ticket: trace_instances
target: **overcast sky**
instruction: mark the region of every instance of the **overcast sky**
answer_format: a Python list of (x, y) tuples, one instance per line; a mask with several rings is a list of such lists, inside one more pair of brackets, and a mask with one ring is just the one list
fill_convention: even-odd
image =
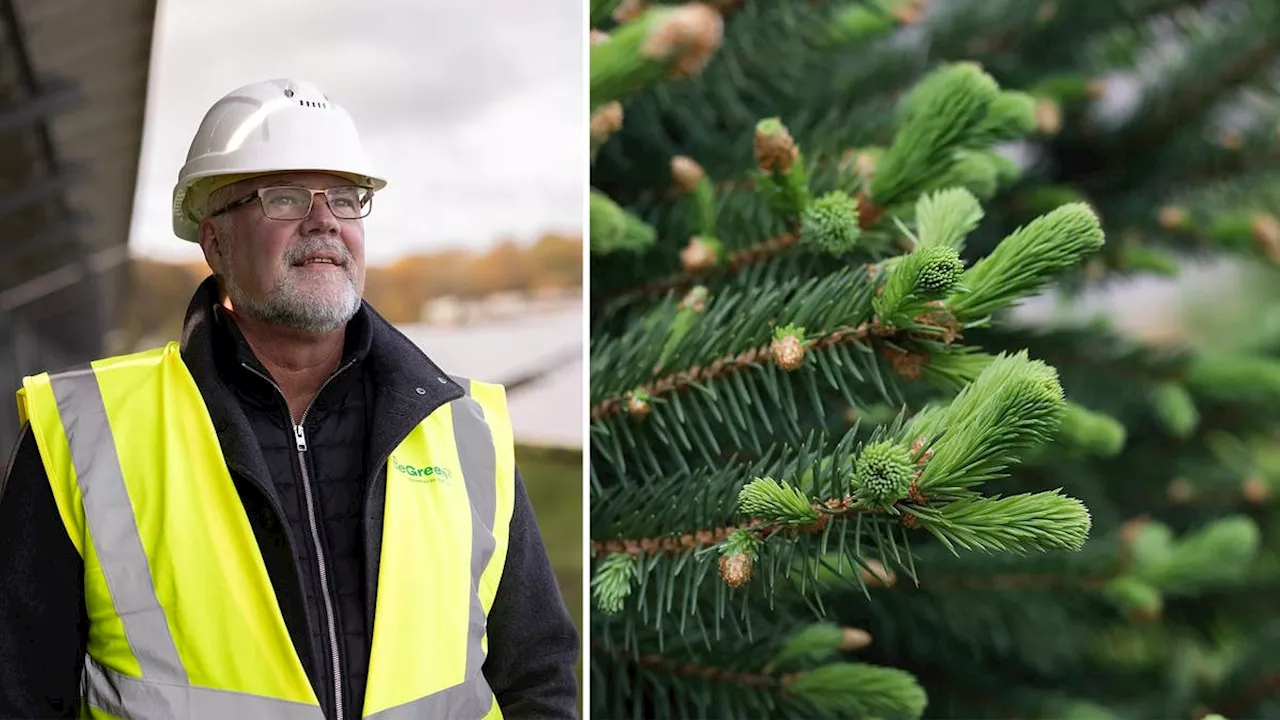
[(312, 81), (353, 115), (374, 163), (390, 181), (365, 223), (369, 263), (382, 263), (409, 253), (463, 245), (480, 249), (506, 236), (529, 242), (546, 232), (582, 233), (587, 151), (584, 83), (585, 3), (581, 0), (377, 0), (363, 5), (339, 0), (162, 0), (157, 18), (143, 154), (131, 238), (134, 254), (171, 259), (200, 259), (199, 249), (173, 235), (169, 212), (172, 188), (194, 133), (209, 106), (230, 90), (265, 78), (290, 77)]

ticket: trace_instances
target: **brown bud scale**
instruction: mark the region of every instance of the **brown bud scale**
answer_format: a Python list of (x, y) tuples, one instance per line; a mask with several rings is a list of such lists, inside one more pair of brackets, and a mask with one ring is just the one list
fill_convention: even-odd
[(784, 338), (774, 340), (770, 348), (773, 361), (780, 369), (790, 372), (798, 369), (802, 366), (806, 351), (805, 345), (794, 335), (789, 335)]

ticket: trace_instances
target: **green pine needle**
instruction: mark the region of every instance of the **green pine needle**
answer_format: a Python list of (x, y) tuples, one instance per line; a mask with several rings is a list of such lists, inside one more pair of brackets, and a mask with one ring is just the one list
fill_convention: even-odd
[(927, 76), (910, 93), (903, 106), (899, 126), (888, 151), (880, 163), (870, 189), (871, 198), (880, 205), (887, 206), (900, 202), (921, 189), (928, 180), (951, 167), (956, 162), (955, 151), (972, 145), (977, 132), (986, 119), (989, 108), (1000, 92), (997, 83), (974, 63), (961, 62), (947, 66)]
[(720, 555), (725, 556), (744, 554), (754, 561), (759, 559), (760, 541), (754, 533), (740, 528), (732, 533), (720, 547)]
[[(687, 65), (686, 72), (697, 72), (707, 58), (691, 56), (689, 52), (706, 52), (696, 47), (713, 50), (718, 47), (723, 29), (722, 17), (709, 7), (690, 4), (676, 7), (660, 6), (647, 9), (641, 16), (619, 27), (607, 41), (592, 45), (589, 50), (590, 86), (590, 108), (591, 112), (608, 102), (625, 98), (670, 77), (679, 64)], [(673, 23), (680, 25), (684, 34), (696, 33), (701, 36), (701, 43), (671, 41), (670, 30)]]
[(1124, 449), (1127, 433), (1124, 425), (1111, 416), (1085, 408), (1077, 404), (1069, 402), (1066, 404), (1057, 436), (1060, 443), (1066, 447), (1078, 450), (1085, 454), (1102, 457), (1113, 457)]
[(591, 584), (592, 591), (598, 608), (603, 612), (612, 614), (621, 610), (626, 599), (631, 593), (632, 583), (636, 578), (636, 558), (628, 553), (613, 553), (600, 561)]
[(1254, 520), (1245, 516), (1232, 516), (1215, 521), (1191, 533), (1182, 539), (1164, 556), (1135, 568), (1134, 575), (1167, 593), (1196, 593), (1220, 587), (1229, 587), (1248, 573), (1258, 552), (1261, 541), (1260, 531)]
[(754, 479), (743, 487), (739, 496), (739, 509), (742, 514), (784, 526), (801, 526), (810, 525), (819, 521), (819, 515), (805, 496), (784, 481), (780, 483), (771, 477)]
[(839, 626), (831, 623), (814, 623), (805, 627), (793, 635), (781, 649), (769, 664), (772, 669), (779, 670), (794, 662), (802, 659), (811, 662), (820, 661), (834, 654), (843, 639), (843, 632)]
[(617, 205), (612, 199), (600, 192), (594, 189), (589, 192), (589, 219), (590, 249), (593, 254), (602, 255), (620, 251), (634, 252), (646, 249), (652, 245), (656, 239), (656, 233), (654, 229), (629, 212)]
[(1028, 359), (1026, 350), (1013, 354), (1002, 354), (991, 361), (976, 380), (961, 391), (949, 406), (947, 428), (932, 448), (934, 453), (917, 482), (921, 492), (962, 490), (998, 477), (1015, 459), (1015, 452), (1049, 441), (1058, 428), (1065, 405), (1064, 394), (1055, 369), (1041, 361)]
[(938, 246), (950, 247), (959, 252), (963, 252), (965, 237), (974, 230), (984, 217), (984, 211), (973, 193), (962, 187), (946, 189), (922, 195), (916, 204), (916, 219), (918, 239), (921, 247)]
[(1178, 438), (1188, 438), (1199, 424), (1200, 418), (1198, 409), (1194, 399), (1183, 385), (1171, 382), (1156, 386), (1151, 392), (1151, 402), (1156, 416), (1168, 432)]
[(975, 135), (985, 144), (1021, 139), (1029, 135), (1037, 128), (1036, 111), (1036, 100), (1029, 94), (1018, 91), (1003, 91), (992, 101), (985, 119), (976, 130)]
[(958, 500), (940, 508), (923, 508), (911, 510), (922, 526), (955, 552), (957, 547), (973, 551), (1024, 553), (1035, 550), (1079, 550), (1088, 538), (1092, 522), (1088, 509), (1079, 500), (1051, 491), (1002, 497), (977, 497)]
[(927, 705), (927, 694), (912, 675), (899, 669), (855, 663), (832, 663), (802, 674), (789, 687), (790, 691), (814, 706), (823, 715), (837, 717), (857, 717), (918, 718), (922, 716)]
[(1104, 235), (1097, 216), (1089, 206), (1083, 203), (1070, 203), (1035, 219), (1003, 240), (992, 253), (975, 263), (960, 279), (966, 290), (948, 301), (948, 306), (961, 322), (980, 319), (1042, 289), (1061, 271), (1074, 267), (1104, 245)]

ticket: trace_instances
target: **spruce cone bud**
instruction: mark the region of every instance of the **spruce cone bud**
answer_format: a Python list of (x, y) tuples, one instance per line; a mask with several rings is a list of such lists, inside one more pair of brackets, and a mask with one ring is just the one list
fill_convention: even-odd
[(806, 352), (805, 346), (797, 336), (789, 335), (781, 339), (773, 340), (771, 346), (772, 359), (777, 366), (783, 370), (789, 372), (799, 369), (803, 363)]
[(700, 182), (707, 178), (704, 170), (696, 161), (686, 156), (676, 156), (671, 159), (671, 172), (677, 188), (682, 193), (692, 192)]
[(858, 486), (857, 495), (880, 505), (889, 505), (906, 496), (914, 476), (914, 469), (907, 449), (895, 443), (887, 441), (881, 441), (866, 446), (857, 458), (855, 469)]
[(642, 419), (649, 415), (652, 409), (646, 394), (642, 393), (630, 393), (627, 397), (627, 410), (632, 417), (638, 420)]
[(590, 32), (589, 39), (590, 45), (594, 46), (607, 41), (611, 39), (611, 37), (608, 33), (593, 28)]
[(715, 266), (719, 261), (718, 255), (714, 247), (695, 235), (680, 253), (681, 262), (685, 271), (692, 273), (699, 272)]
[(801, 220), (801, 240), (806, 244), (830, 254), (839, 256), (850, 251), (857, 242), (861, 234), (858, 209), (852, 197), (842, 191), (832, 191), (815, 200), (804, 210)]
[(1062, 126), (1062, 115), (1060, 106), (1056, 101), (1049, 99), (1041, 99), (1036, 102), (1035, 109), (1035, 115), (1037, 127), (1042, 134), (1051, 135), (1058, 133)]
[(703, 312), (706, 307), (706, 303), (709, 298), (709, 292), (705, 286), (698, 285), (689, 290), (677, 306), (678, 310), (692, 309), (696, 312)]
[(1271, 262), (1280, 263), (1280, 223), (1275, 216), (1268, 213), (1261, 213), (1254, 216), (1251, 228), (1255, 245)]
[(1171, 230), (1180, 228), (1185, 224), (1188, 218), (1188, 213), (1184, 208), (1177, 206), (1164, 206), (1159, 210), (1158, 217), (1159, 224), (1163, 227)]
[(730, 588), (738, 588), (746, 584), (752, 578), (752, 561), (749, 555), (742, 553), (733, 553), (735, 554), (720, 556), (719, 565), (721, 577)]
[(919, 0), (907, 0), (906, 2), (902, 2), (892, 8), (891, 15), (902, 25), (914, 25), (920, 18), (924, 9), (924, 3)]
[(770, 118), (757, 124), (754, 143), (755, 154), (759, 169), (766, 174), (776, 170), (783, 173), (789, 172), (794, 166), (799, 156), (799, 151), (790, 133), (778, 118)]
[(877, 155), (869, 151), (851, 148), (844, 151), (837, 166), (841, 172), (852, 172), (864, 177), (872, 176), (877, 166)]
[(723, 33), (723, 17), (708, 5), (692, 3), (676, 7), (655, 23), (641, 49), (644, 56), (657, 61), (665, 61), (675, 57), (670, 79), (693, 76), (702, 70), (720, 44)]
[(925, 263), (918, 280), (917, 288), (920, 293), (927, 296), (937, 296), (946, 294), (954, 288), (964, 270), (963, 264), (957, 251), (953, 247), (939, 245), (926, 247), (919, 250), (924, 257)]
[(1177, 478), (1168, 485), (1167, 494), (1170, 501), (1176, 504), (1184, 504), (1190, 502), (1195, 494), (1194, 486), (1184, 478)]
[(1229, 150), (1238, 150), (1242, 149), (1244, 144), (1242, 134), (1236, 131), (1228, 131), (1223, 133), (1220, 139), (1221, 146)]
[(1241, 493), (1245, 500), (1254, 505), (1261, 505), (1265, 503), (1269, 497), (1270, 493), (1270, 489), (1267, 483), (1261, 478), (1255, 475), (1251, 475), (1244, 480), (1241, 486)]
[(1150, 520), (1149, 516), (1142, 514), (1124, 522), (1120, 528), (1120, 537), (1122, 545), (1127, 548), (1136, 543), (1141, 533), (1143, 528)]
[(896, 581), (896, 576), (891, 570), (885, 567), (880, 561), (873, 559), (867, 559), (865, 562), (866, 568), (860, 567), (858, 569), (863, 582), (872, 587), (890, 587), (894, 585)]
[(869, 177), (874, 174), (878, 164), (877, 156), (869, 152), (862, 151), (855, 156), (855, 167), (861, 175)]
[(618, 24), (624, 24), (632, 21), (642, 15), (647, 8), (648, 4), (647, 0), (622, 0), (612, 13), (612, 17)]
[(1037, 7), (1036, 20), (1042, 23), (1050, 21), (1057, 15), (1058, 9), (1057, 4), (1053, 2), (1046, 2)]
[(611, 101), (598, 109), (590, 118), (590, 137), (597, 144), (602, 144), (614, 133), (621, 129), (623, 121), (623, 110), (619, 101)]
[(837, 646), (839, 650), (846, 651), (852, 651), (862, 649), (869, 646), (872, 642), (872, 637), (868, 632), (862, 629), (849, 627), (841, 627), (842, 637), (840, 642)]

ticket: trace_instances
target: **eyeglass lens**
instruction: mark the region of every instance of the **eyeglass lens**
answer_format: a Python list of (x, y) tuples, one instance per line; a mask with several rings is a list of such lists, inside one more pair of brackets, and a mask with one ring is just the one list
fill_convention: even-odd
[[(302, 219), (310, 213), (313, 195), (310, 189), (302, 187), (283, 186), (263, 189), (261, 195), (264, 214), (269, 218), (285, 220)], [(344, 219), (357, 219), (366, 216), (371, 206), (371, 194), (368, 189), (354, 186), (329, 188), (325, 193), (330, 210), (336, 217)]]

